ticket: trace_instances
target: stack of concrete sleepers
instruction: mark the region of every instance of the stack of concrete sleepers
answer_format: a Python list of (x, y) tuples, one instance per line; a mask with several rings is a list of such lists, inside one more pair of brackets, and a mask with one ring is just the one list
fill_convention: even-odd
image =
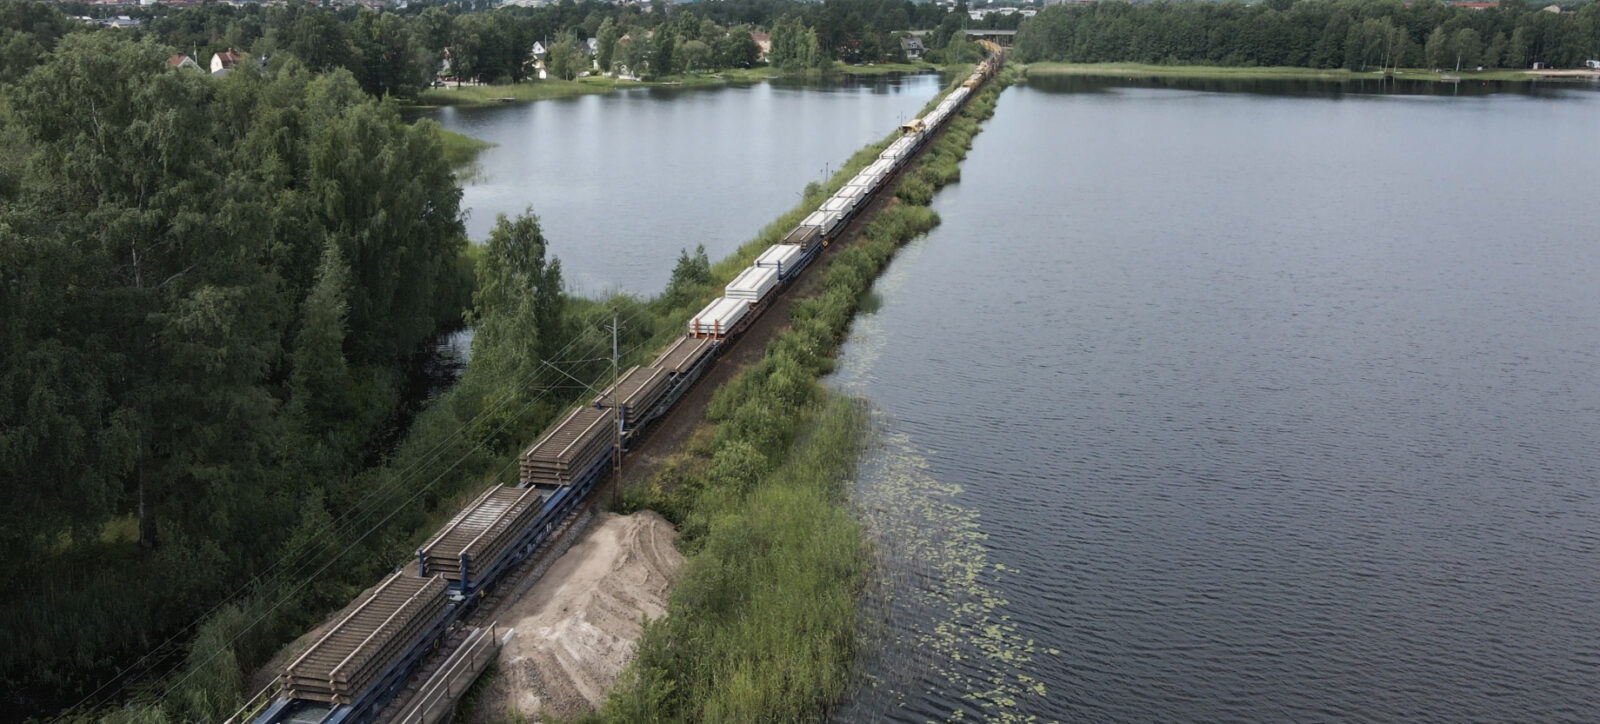
[(390, 576), (356, 604), (355, 608), (287, 667), (282, 678), (288, 698), (344, 704), (353, 704), (416, 647), (419, 641), (442, 619), (448, 600), (446, 579), (437, 576), (419, 577), (399, 572)]
[(881, 152), (879, 158), (884, 159), (898, 160), (904, 156), (911, 149), (917, 139), (913, 136), (903, 136), (897, 139)]
[(651, 366), (663, 370), (676, 377), (686, 374), (695, 367), (697, 363), (709, 353), (715, 344), (714, 340), (703, 338), (681, 337), (658, 356)]
[[(863, 198), (855, 195), (848, 195), (842, 190), (837, 194), (830, 198), (820, 207), (821, 211), (838, 214), (845, 216), (851, 213)], [(846, 187), (850, 188), (862, 188), (860, 187)]]
[(802, 226), (814, 226), (820, 230), (820, 238), (815, 241), (819, 243), (831, 237), (837, 230), (844, 218), (842, 213), (819, 210), (813, 212), (802, 221)]
[(745, 300), (753, 306), (762, 302), (780, 283), (777, 270), (758, 266), (750, 266), (743, 271), (725, 287), (725, 297)]
[(880, 180), (894, 171), (895, 163), (893, 160), (885, 159), (879, 159), (865, 168), (862, 174), (869, 174), (873, 177)]
[(653, 409), (670, 383), (670, 372), (653, 366), (647, 367), (634, 366), (620, 376), (617, 382), (599, 395), (594, 402), (597, 407), (614, 408), (620, 407), (624, 414), (624, 429), (633, 429), (641, 416)]
[(616, 410), (595, 408), (586, 405), (575, 410), (532, 445), (522, 456), (520, 468), (520, 479), (524, 485), (564, 486), (571, 484), (591, 467), (595, 461), (614, 446)]
[(417, 551), (423, 575), (439, 574), (456, 584), (456, 589), (476, 588), (486, 570), (506, 551), (522, 532), (528, 529), (541, 509), (545, 494), (536, 488), (513, 488), (497, 485), (487, 490)]
[(776, 270), (780, 280), (786, 280), (800, 269), (804, 252), (803, 247), (795, 244), (780, 243), (769, 247), (755, 260), (754, 266)]
[(745, 300), (720, 297), (711, 302), (698, 314), (687, 323), (689, 336), (698, 337), (721, 338), (731, 333), (750, 310), (750, 304)]

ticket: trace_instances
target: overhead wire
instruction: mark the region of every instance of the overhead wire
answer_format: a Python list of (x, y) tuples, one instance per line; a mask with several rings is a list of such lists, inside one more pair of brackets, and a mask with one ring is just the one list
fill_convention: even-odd
[[(401, 485), (411, 481), (425, 468), (438, 460), (445, 449), (471, 430), (500, 412), (515, 397), (510, 393), (502, 395), (382, 484), (369, 490), (333, 522), (333, 527), (320, 530), (329, 532), (305, 540), (298, 549), (285, 552), (267, 569), (254, 575), (230, 594), (128, 666), (122, 669), (57, 717), (58, 721), (68, 713), (78, 710), (118, 681), (124, 682), (113, 693), (124, 689), (157, 665), (171, 658), (176, 652), (161, 653), (224, 607), (242, 600), (250, 590), (258, 588), (280, 573), (285, 566), (307, 554), (308, 560), (294, 566), (288, 577), (294, 577), (314, 564), (320, 555), (377, 510), (379, 504)], [(540, 385), (540, 393), (518, 410), (519, 414), (554, 390), (573, 389), (575, 385)], [(541, 366), (532, 370), (517, 382), (516, 388), (524, 388), (538, 375), (549, 374), (550, 368)], [(586, 337), (579, 333), (553, 356), (565, 356)], [(646, 314), (645, 310), (636, 310), (625, 319), (630, 323)], [(561, 361), (571, 363), (594, 362), (610, 357)], [(516, 416), (512, 416), (495, 431), (497, 435)], [(446, 469), (451, 471), (465, 459), (465, 455)], [(628, 349), (629, 354), (646, 344), (641, 342)], [(482, 446), (481, 441), (466, 454), (477, 452)], [(604, 346), (604, 340), (589, 338), (598, 346)], [(415, 500), (414, 496), (401, 505), (401, 510)], [(396, 511), (383, 518), (379, 525), (393, 517)], [(130, 680), (127, 676), (137, 669), (138, 673)], [(311, 546), (321, 546), (322, 550), (312, 551)], [(348, 552), (349, 546), (333, 559)], [(437, 483), (437, 477), (425, 489)], [(371, 531), (356, 540), (363, 540)], [(281, 602), (268, 610), (275, 610)]]

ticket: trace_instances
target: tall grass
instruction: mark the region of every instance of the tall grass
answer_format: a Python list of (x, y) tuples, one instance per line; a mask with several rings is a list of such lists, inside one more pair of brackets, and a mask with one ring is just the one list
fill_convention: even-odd
[(690, 559), (670, 598), (667, 618), (647, 624), (636, 659), (596, 717), (603, 720), (793, 721), (820, 718), (849, 691), (855, 650), (856, 607), (866, 572), (866, 547), (860, 525), (850, 514), (843, 490), (853, 471), (865, 424), (860, 407), (826, 390), (818, 381), (833, 365), (832, 356), (873, 283), (901, 245), (937, 226), (938, 216), (924, 205), (934, 190), (958, 177), (952, 166), (964, 156), (980, 120), (992, 114), (995, 95), (1015, 76), (1009, 73), (973, 98), (901, 183), (898, 203), (880, 213), (863, 231), (863, 239), (833, 257), (818, 294), (793, 305), (790, 328), (769, 343), (762, 359), (715, 393), (707, 411), (710, 427), (702, 429), (645, 484), (623, 491), (622, 508), (657, 508), (679, 526), (680, 544)]

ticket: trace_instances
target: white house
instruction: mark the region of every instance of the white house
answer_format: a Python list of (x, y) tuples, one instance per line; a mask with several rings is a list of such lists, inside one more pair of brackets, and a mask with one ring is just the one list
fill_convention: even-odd
[(210, 64), (210, 70), (213, 75), (225, 75), (226, 72), (245, 59), (245, 54), (234, 52), (231, 48), (226, 51), (213, 54)]

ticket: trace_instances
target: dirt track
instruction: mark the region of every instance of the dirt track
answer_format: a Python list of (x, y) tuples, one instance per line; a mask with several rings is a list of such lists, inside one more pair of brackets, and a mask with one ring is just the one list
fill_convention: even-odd
[(665, 616), (667, 592), (684, 560), (675, 547), (676, 533), (665, 520), (653, 512), (645, 511), (626, 516), (603, 513), (580, 541), (560, 557), (530, 594), (499, 611), (500, 624), (516, 628), (516, 637), (499, 654), (499, 672), (476, 708), (476, 721), (500, 721), (507, 713), (516, 712), (532, 717), (568, 719), (598, 707), (616, 677), (631, 659), (645, 619)]

